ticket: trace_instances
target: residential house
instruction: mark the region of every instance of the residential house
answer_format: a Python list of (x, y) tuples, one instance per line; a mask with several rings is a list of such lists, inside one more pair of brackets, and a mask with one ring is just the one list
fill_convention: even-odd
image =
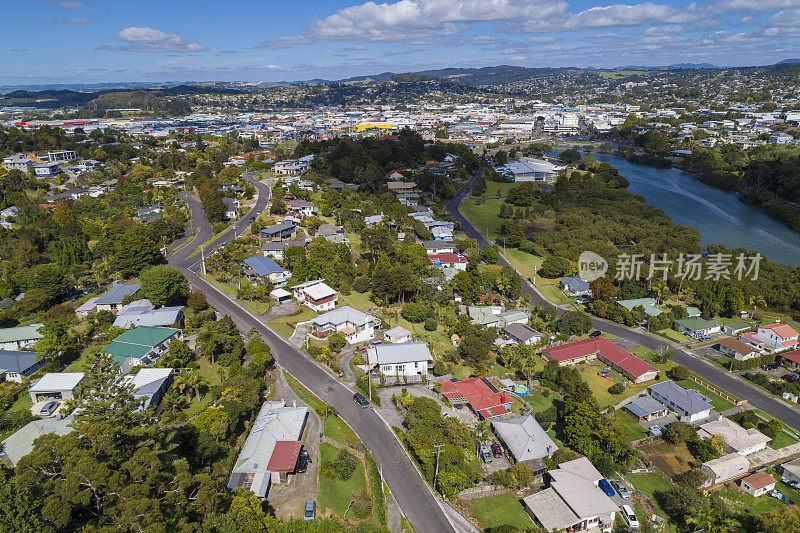
[(504, 326), (504, 331), (509, 338), (518, 344), (533, 345), (541, 342), (543, 335), (526, 324), (516, 323), (511, 323)]
[(139, 326), (123, 333), (101, 350), (108, 355), (121, 367), (122, 373), (128, 373), (134, 366), (150, 366), (156, 364), (161, 357), (168, 349), (168, 344), (173, 340), (182, 338), (181, 330), (163, 327)]
[(453, 230), (451, 227), (442, 225), (431, 228), (431, 232), (433, 236), (436, 241), (453, 242)]
[(752, 328), (752, 324), (749, 323), (743, 320), (738, 319), (730, 322), (724, 325), (724, 332), (731, 336), (739, 334), (748, 330)]
[(324, 333), (328, 334), (337, 333), (342, 333), (349, 344), (354, 344), (369, 341), (374, 338), (374, 327), (375, 317), (353, 308), (349, 306), (344, 306), (325, 313), (314, 318), (312, 323), (317, 333)]
[(412, 332), (401, 326), (396, 326), (384, 332), (384, 341), (393, 344), (398, 344), (411, 342), (413, 337)]
[(141, 410), (146, 409), (151, 405), (157, 406), (160, 402), (163, 396), (172, 384), (172, 380), (173, 368), (142, 368), (134, 375), (127, 375), (123, 377), (124, 383), (132, 385), (134, 400), (142, 400)]
[(416, 183), (412, 182), (395, 181), (387, 183), (387, 188), (392, 192), (409, 192), (415, 190), (417, 187)]
[(379, 344), (368, 347), (367, 352), (368, 366), (376, 369), (382, 374), (389, 376), (411, 377), (412, 376), (425, 377), (433, 363), (431, 355), (425, 342), (408, 342), (397, 344)]
[(439, 241), (433, 240), (435, 241), (423, 241), (422, 244), (426, 251), (429, 256), (433, 256), (441, 254), (451, 254), (456, 253), (457, 249), (452, 242)]
[(390, 172), (386, 175), (386, 179), (392, 181), (396, 181), (401, 180), (405, 178), (404, 175), (396, 171), (391, 171), (393, 172)]
[(699, 317), (689, 317), (678, 319), (673, 322), (678, 331), (696, 339), (720, 332), (722, 329), (722, 324), (714, 320), (709, 320)]
[(540, 459), (554, 455), (558, 447), (547, 434), (533, 415), (524, 415), (506, 419), (495, 420), (491, 422), (493, 432), (513, 456), (517, 462), (522, 462)]
[(308, 407), (287, 406), (285, 400), (264, 402), (251, 428), (229, 478), (227, 489), (231, 491), (241, 487), (252, 492), (259, 498), (265, 498), (272, 483), (289, 482), (288, 475), (294, 472), (302, 445), (301, 441), (308, 417)]
[(652, 317), (660, 315), (663, 311), (656, 307), (656, 300), (653, 298), (639, 298), (635, 299), (621, 300), (616, 301), (618, 305), (630, 311), (637, 307), (642, 307), (646, 316)]
[(285, 251), (289, 248), (295, 246), (305, 247), (305, 243), (298, 241), (266, 241), (262, 247), (263, 255), (271, 257), (277, 260), (283, 260)]
[(649, 396), (642, 396), (623, 406), (634, 418), (640, 422), (644, 421), (648, 421), (668, 415), (668, 408), (660, 402)]
[(746, 429), (729, 419), (722, 416), (720, 419), (702, 424), (699, 428), (697, 433), (699, 438), (703, 440), (710, 438), (715, 435), (721, 437), (729, 451), (738, 453), (744, 456), (748, 456), (765, 449), (768, 443), (771, 439), (754, 428)]
[(43, 435), (50, 434), (54, 434), (61, 436), (68, 434), (73, 431), (71, 424), (73, 420), (71, 416), (66, 417), (55, 417), (32, 421), (5, 439), (0, 446), (0, 460), (6, 462), (9, 466), (13, 467), (25, 456), (34, 450), (34, 441)]
[(611, 532), (619, 506), (599, 488), (598, 483), (603, 477), (586, 457), (582, 457), (562, 464), (547, 473), (550, 480), (548, 488), (523, 498), (523, 504), (527, 512), (535, 522), (547, 531), (567, 531), (574, 532), (594, 530), (598, 529), (604, 533)]
[(129, 296), (134, 295), (141, 287), (141, 283), (129, 283), (125, 284), (115, 283), (102, 295), (95, 300), (95, 309), (98, 311), (116, 311), (122, 304), (122, 300)]
[(778, 360), (782, 359), (789, 368), (795, 369), (800, 367), (800, 350), (793, 350), (793, 351), (781, 353)]
[(336, 291), (327, 285), (321, 279), (307, 282), (297, 285), (291, 288), (294, 297), (302, 304), (308, 307), (318, 313), (328, 311), (335, 308), (338, 297)]
[(404, 206), (411, 207), (417, 206), (419, 203), (419, 194), (415, 193), (408, 193), (404, 194), (398, 194), (397, 198), (400, 204)]
[(270, 297), (274, 299), (279, 305), (292, 299), (292, 293), (280, 288), (274, 289), (270, 292)]
[(68, 372), (60, 373), (47, 373), (34, 383), (29, 386), (28, 391), (33, 404), (45, 401), (56, 400), (67, 400), (75, 398), (75, 393), (79, 385), (86, 375), (82, 372)]
[(27, 174), (29, 168), (34, 166), (35, 162), (23, 154), (16, 154), (3, 158), (2, 165), (6, 170), (19, 170)]
[(84, 318), (90, 314), (96, 312), (96, 303), (99, 297), (93, 297), (88, 300), (76, 308), (75, 312), (77, 317)]
[(780, 465), (779, 470), (782, 476), (782, 479), (787, 482), (791, 482), (800, 483), (800, 458), (798, 458), (784, 463)]
[(309, 168), (314, 157), (312, 154), (298, 159), (293, 159), (276, 162), (273, 167), (273, 173), (278, 176), (300, 175), (306, 172)]
[(43, 324), (38, 323), (25, 326), (21, 326), (10, 328), (0, 328), (0, 350), (19, 350), (33, 346), (44, 335), (39, 331)]
[(648, 390), (650, 395), (676, 413), (679, 419), (684, 422), (690, 423), (698, 421), (709, 417), (712, 406), (709, 399), (694, 389), (686, 389), (671, 381), (666, 381), (649, 386)]
[(540, 182), (548, 182), (553, 180), (557, 174), (563, 167), (559, 167), (543, 160), (537, 159), (525, 158), (525, 160), (519, 161), (514, 161), (495, 169), (500, 174), (505, 177), (512, 179), (516, 182), (525, 182), (529, 181)]
[(296, 200), (290, 200), (288, 204), (288, 208), (289, 212), (293, 213), (303, 218), (316, 215), (318, 211), (316, 206), (312, 203), (304, 200), (294, 199)]
[(377, 215), (368, 216), (364, 218), (365, 225), (368, 227), (372, 227), (376, 225), (381, 223), (385, 219), (385, 215), (381, 214), (375, 214)]
[(442, 385), (442, 395), (454, 405), (469, 405), (471, 410), (481, 419), (489, 419), (509, 414), (513, 400), (506, 392), (498, 391), (486, 381), (480, 378), (474, 377), (458, 381), (453, 380), (445, 381)]
[(297, 226), (292, 222), (285, 221), (262, 229), (260, 233), (261, 238), (263, 238), (269, 241), (279, 241), (294, 238), (297, 232)]
[(7, 229), (12, 229), (12, 220), (14, 220), (18, 217), (19, 209), (15, 206), (10, 206), (0, 211), (0, 226), (1, 226)]
[(114, 326), (127, 329), (133, 326), (169, 326), (180, 323), (182, 319), (183, 306), (173, 306), (156, 308), (148, 299), (142, 299), (130, 303), (121, 307), (118, 312), (114, 322)]
[(592, 292), (587, 282), (577, 277), (566, 277), (561, 280), (561, 284), (565, 292), (571, 296), (576, 297), (591, 296)]
[(758, 497), (767, 494), (775, 488), (776, 480), (769, 474), (765, 472), (757, 472), (742, 479), (740, 485), (741, 489), (745, 492), (753, 496)]
[(460, 254), (452, 253), (441, 253), (434, 255), (429, 255), (429, 257), (434, 266), (441, 268), (448, 267), (461, 271), (465, 271), (467, 266), (468, 261), (466, 257)]
[(246, 274), (249, 280), (257, 282), (264, 278), (268, 279), (272, 283), (275, 288), (282, 288), (291, 276), (290, 272), (286, 270), (269, 257), (255, 256), (245, 259), (245, 264)]
[(750, 462), (743, 456), (737, 453), (730, 453), (719, 458), (702, 463), (701, 470), (708, 477), (702, 487), (708, 487), (739, 478), (747, 474), (750, 468)]
[(61, 171), (58, 163), (44, 163), (40, 164), (36, 164), (33, 166), (36, 177), (39, 178), (46, 179), (53, 178), (58, 175)]
[(741, 338), (744, 341), (771, 352), (777, 352), (792, 348), (798, 344), (798, 332), (786, 324), (775, 323), (758, 327), (756, 332), (742, 335)]
[(472, 322), (476, 324), (488, 327), (500, 327), (500, 316), (503, 310), (502, 306), (470, 306), (466, 308)]
[(342, 227), (329, 224), (323, 224), (318, 229), (314, 237), (323, 237), (331, 242), (338, 243), (347, 243), (348, 241), (344, 235), (344, 230)]
[(719, 340), (716, 348), (723, 353), (737, 360), (742, 361), (754, 358), (759, 356), (763, 353), (757, 348), (751, 344), (744, 343), (732, 337), (726, 337)]
[(38, 360), (36, 351), (22, 351), (6, 350), (4, 349), (0, 351), (0, 382), (7, 381), (21, 383), (23, 379), (28, 377), (35, 373), (42, 365), (42, 361)]
[(633, 382), (637, 384), (655, 379), (658, 373), (656, 368), (603, 337), (599, 336), (548, 348), (543, 351), (544, 358), (549, 361), (555, 361), (561, 366), (570, 366), (596, 359), (600, 360)]
[(225, 206), (225, 211), (224, 215), (226, 219), (232, 220), (237, 219), (239, 210), (241, 205), (238, 199), (232, 198), (223, 198), (222, 200)]

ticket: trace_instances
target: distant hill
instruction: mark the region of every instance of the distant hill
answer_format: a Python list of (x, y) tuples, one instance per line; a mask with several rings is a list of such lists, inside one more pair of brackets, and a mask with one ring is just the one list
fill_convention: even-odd
[(800, 64), (800, 58), (789, 58), (791, 59), (786, 59), (779, 62), (774, 65), (795, 65)]

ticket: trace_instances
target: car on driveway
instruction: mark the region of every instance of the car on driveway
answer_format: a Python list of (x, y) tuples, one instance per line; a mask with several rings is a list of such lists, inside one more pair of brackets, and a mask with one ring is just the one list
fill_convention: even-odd
[(493, 456), (496, 458), (502, 457), (503, 455), (502, 447), (497, 443), (496, 442), (491, 444), (491, 448)]
[(56, 410), (59, 405), (57, 401), (50, 401), (43, 406), (40, 410), (39, 415), (42, 416), (49, 416)]
[(598, 337), (602, 335), (602, 332), (599, 330), (595, 330), (589, 334), (589, 337), (592, 338)]
[(488, 463), (492, 462), (492, 457), (486, 444), (480, 443), (478, 451), (480, 456), (484, 463)]
[(364, 395), (358, 392), (356, 392), (353, 396), (354, 402), (361, 406), (362, 408), (366, 408), (370, 406), (370, 403)]
[(612, 497), (616, 494), (610, 483), (605, 479), (601, 479), (598, 483), (599, 489), (600, 487), (607, 496)]
[(313, 500), (307, 500), (305, 507), (304, 514), (304, 521), (315, 520), (316, 508), (316, 502)]
[(298, 460), (296, 466), (296, 473), (306, 473), (308, 464), (311, 462), (310, 457), (307, 450), (304, 448), (299, 452)]
[(638, 529), (640, 525), (634, 511), (630, 506), (626, 504), (621, 507), (622, 514), (625, 521), (631, 529)]
[(794, 374), (785, 374), (785, 375), (781, 377), (786, 381), (790, 383), (795, 383), (797, 380), (797, 376)]
[(630, 499), (630, 494), (626, 486), (620, 481), (616, 480), (612, 480), (611, 483), (612, 487), (614, 488), (621, 498), (628, 500)]

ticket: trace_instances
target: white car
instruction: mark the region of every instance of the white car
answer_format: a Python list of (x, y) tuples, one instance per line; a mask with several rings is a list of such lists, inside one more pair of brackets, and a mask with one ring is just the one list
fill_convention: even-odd
[(639, 523), (637, 518), (633, 510), (630, 506), (626, 504), (621, 507), (621, 511), (624, 519), (630, 528), (639, 528)]

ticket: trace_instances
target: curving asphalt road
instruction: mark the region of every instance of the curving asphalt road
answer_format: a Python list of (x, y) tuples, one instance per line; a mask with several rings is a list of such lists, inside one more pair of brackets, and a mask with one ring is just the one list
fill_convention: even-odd
[[(193, 290), (200, 289), (205, 293), (209, 304), (219, 312), (229, 315), (243, 332), (255, 327), (271, 347), (273, 356), (280, 365), (323, 400), (334, 407), (339, 415), (351, 426), (374, 456), (382, 471), (383, 476), (404, 513), (417, 532), (451, 532), (456, 531), (426, 483), (387, 424), (371, 409), (361, 409), (352, 400), (353, 390), (341, 382), (333, 373), (291, 345), (252, 313), (198, 275), (199, 257), (186, 258), (213, 235), (200, 203), (189, 195), (185, 195), (198, 234), (169, 258), (169, 264), (182, 270), (187, 277)], [(255, 173), (249, 173), (245, 178), (257, 187), (259, 195), (255, 207), (245, 217), (237, 231), (245, 230), (249, 216), (265, 207), (269, 196), (269, 185), (251, 179)], [(232, 228), (213, 242), (229, 242), (233, 235)]]
[[(751, 406), (778, 418), (794, 429), (800, 430), (800, 412), (774, 396), (711, 363), (659, 338), (642, 331), (634, 330), (620, 324), (592, 317), (592, 327), (654, 350), (670, 347), (675, 353), (674, 361), (688, 368), (700, 377), (742, 399), (747, 400)], [(480, 248), (493, 245), (487, 239), (460, 211), (461, 204), (475, 185), (477, 174), (449, 201), (446, 207), (450, 215), (461, 224), (463, 230), (477, 239)], [(550, 307), (556, 307), (560, 314), (567, 309), (562, 306), (556, 306), (544, 298), (523, 276), (522, 294), (530, 295), (532, 303)], [(501, 254), (497, 264), (513, 266)]]

